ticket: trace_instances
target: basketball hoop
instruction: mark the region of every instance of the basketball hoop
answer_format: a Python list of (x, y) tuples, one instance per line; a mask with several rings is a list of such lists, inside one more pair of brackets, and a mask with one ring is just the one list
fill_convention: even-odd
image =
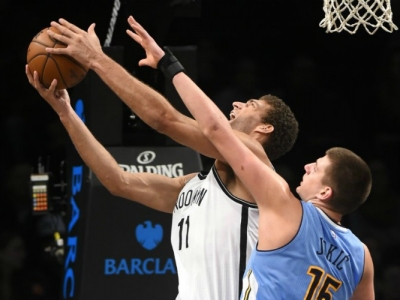
[(380, 28), (390, 33), (398, 29), (392, 20), (392, 13), (390, 0), (324, 0), (323, 9), (325, 13), (325, 18), (319, 23), (320, 27), (325, 28), (327, 33), (346, 31), (353, 35), (357, 31), (360, 25), (364, 26), (367, 32), (372, 35)]

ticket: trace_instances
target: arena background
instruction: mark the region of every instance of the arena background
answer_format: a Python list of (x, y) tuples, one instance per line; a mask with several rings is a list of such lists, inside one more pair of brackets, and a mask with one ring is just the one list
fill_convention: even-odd
[[(109, 53), (123, 62), (125, 68), (167, 96), (176, 107), (186, 113), (170, 84), (155, 71), (137, 67), (137, 62), (145, 54), (124, 34), (130, 13), (142, 23), (161, 45), (172, 46), (195, 80), (226, 114), (231, 110), (231, 101), (243, 101), (269, 93), (279, 96), (288, 103), (298, 118), (300, 126), (299, 137), (292, 151), (274, 163), (277, 169), (295, 189), (303, 173), (303, 165), (322, 155), (328, 147), (343, 146), (352, 149), (369, 163), (373, 172), (374, 184), (368, 201), (360, 210), (344, 219), (344, 224), (352, 229), (370, 248), (375, 263), (377, 299), (398, 299), (400, 274), (399, 250), (400, 236), (400, 197), (398, 192), (400, 159), (400, 32), (388, 33), (380, 29), (372, 37), (361, 27), (354, 36), (345, 32), (328, 34), (318, 26), (323, 17), (322, 1), (186, 0), (122, 0)], [(24, 73), (27, 48), (33, 36), (60, 16), (85, 29), (94, 21), (102, 44), (106, 38), (114, 0), (67, 0), (53, 1), (1, 0), (1, 83), (0, 120), (1, 136), (0, 177), (1, 181), (0, 216), (1, 232), (17, 232), (24, 242), (15, 255), (26, 256), (16, 274), (16, 289), (26, 291), (25, 299), (79, 299), (90, 300), (113, 299), (161, 299), (176, 293), (176, 276), (168, 266), (168, 260), (173, 257), (168, 246), (168, 216), (156, 214), (142, 207), (131, 205), (123, 200), (112, 201), (95, 181), (83, 183), (81, 199), (81, 223), (76, 235), (82, 238), (75, 265), (76, 285), (75, 294), (71, 296), (71, 279), (65, 284), (66, 271), (70, 267), (71, 257), (66, 260), (68, 250), (56, 246), (54, 232), (59, 232), (66, 243), (71, 217), (70, 197), (64, 205), (60, 200), (48, 214), (33, 215), (30, 174), (38, 172), (38, 161), (54, 176), (54, 183), (60, 183), (65, 177), (68, 184), (65, 190), (55, 188), (52, 196), (61, 198), (71, 193), (72, 166), (82, 164), (71, 152), (70, 142), (56, 115), (29, 84)], [(116, 100), (110, 102), (102, 96), (101, 83), (95, 75), (90, 73), (83, 83), (70, 91), (75, 101), (81, 97), (88, 99), (88, 125), (106, 146), (123, 160), (128, 155), (119, 151), (132, 150), (132, 162), (145, 148), (167, 153), (176, 144), (151, 130), (139, 120), (131, 118), (131, 112)], [(132, 230), (149, 219), (164, 227), (163, 245), (150, 255), (144, 247), (139, 247)], [(120, 264), (133, 258), (159, 260), (159, 276), (134, 276), (121, 266), (122, 276), (111, 276), (113, 263)], [(187, 156), (192, 162), (187, 170), (208, 169), (212, 161), (188, 150)], [(391, 0), (395, 24), (400, 26), (400, 0)], [(111, 207), (117, 219), (109, 218), (106, 226), (100, 216)], [(98, 256), (110, 268), (98, 270), (94, 267)], [(176, 156), (170, 154), (161, 164), (172, 163)], [(129, 210), (141, 212), (129, 221)], [(117, 116), (112, 120), (97, 106)], [(127, 254), (128, 249), (137, 249), (137, 254)], [(154, 295), (145, 294), (144, 288), (151, 289)], [(133, 237), (128, 241), (125, 234)], [(82, 172), (90, 173), (85, 167)]]

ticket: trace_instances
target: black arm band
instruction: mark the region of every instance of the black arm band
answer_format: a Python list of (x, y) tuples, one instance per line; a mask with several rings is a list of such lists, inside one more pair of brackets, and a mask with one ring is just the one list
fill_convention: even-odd
[(173, 54), (167, 47), (164, 47), (165, 54), (159, 61), (157, 65), (157, 68), (162, 71), (166, 78), (170, 80), (172, 80), (175, 75), (181, 72), (185, 72), (184, 68), (178, 60)]

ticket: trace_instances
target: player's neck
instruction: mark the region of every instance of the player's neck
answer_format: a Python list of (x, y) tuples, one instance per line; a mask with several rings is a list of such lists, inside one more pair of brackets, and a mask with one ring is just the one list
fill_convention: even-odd
[(326, 203), (322, 202), (317, 199), (309, 201), (315, 206), (322, 210), (332, 221), (340, 225), (341, 225), (342, 214), (336, 212), (331, 209), (332, 208), (327, 207)]

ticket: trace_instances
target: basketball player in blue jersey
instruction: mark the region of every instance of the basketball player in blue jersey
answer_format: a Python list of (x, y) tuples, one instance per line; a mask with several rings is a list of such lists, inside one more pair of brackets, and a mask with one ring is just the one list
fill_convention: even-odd
[[(251, 256), (243, 279), (242, 300), (309, 300), (313, 299), (328, 300), (336, 299), (374, 300), (374, 271), (372, 259), (368, 248), (348, 229), (341, 225), (342, 216), (353, 211), (363, 204), (370, 192), (372, 179), (369, 167), (362, 159), (350, 150), (342, 148), (332, 148), (326, 151), (325, 155), (304, 167), (305, 171), (302, 181), (296, 190), (302, 200), (294, 196), (285, 180), (259, 160), (236, 136), (229, 123), (214, 103), (191, 82), (182, 68), (177, 67), (176, 61), (171, 63), (175, 66), (173, 82), (183, 101), (200, 126), (204, 135), (212, 142), (253, 196), (259, 208), (259, 232), (258, 243)], [(256, 110), (260, 104), (256, 101), (250, 101), (249, 106)], [(172, 61), (173, 54), (166, 52), (164, 61)], [(266, 127), (274, 127), (271, 123)]]
[[(96, 140), (71, 110), (67, 91), (54, 91), (54, 84), (46, 91), (37, 80), (37, 74), (31, 75), (30, 70), (26, 69), (27, 75), (30, 82), (56, 111), (85, 163), (89, 166), (108, 190), (115, 195), (135, 201), (157, 210), (172, 213), (171, 241), (177, 266), (179, 286), (177, 300), (194, 300), (239, 299), (242, 279), (246, 263), (257, 241), (258, 217), (258, 209), (252, 196), (217, 150), (203, 134), (195, 120), (180, 113), (172, 107), (164, 97), (132, 76), (119, 65), (103, 53), (97, 36), (94, 31), (94, 25), (90, 26), (87, 32), (64, 20), (59, 23), (52, 22), (64, 35), (51, 35), (68, 45), (63, 51), (49, 49), (51, 53), (72, 55), (79, 62), (95, 71), (103, 80), (132, 110), (141, 119), (156, 130), (167, 135), (178, 142), (216, 160), (209, 173), (172, 179), (152, 174), (131, 174), (122, 171), (111, 156)], [(298, 124), (289, 108), (277, 97), (269, 95), (246, 103), (234, 102), (230, 118), (230, 123), (238, 137), (268, 168), (272, 168), (271, 160), (278, 158), (291, 149), (297, 136)], [(164, 52), (148, 34), (141, 40), (136, 40), (137, 36), (132, 31), (128, 31), (131, 37), (141, 44), (146, 51), (147, 57), (140, 65), (147, 64), (156, 67)], [(128, 19), (133, 29), (137, 24), (133, 18)], [(258, 103), (257, 108), (249, 104), (254, 102)], [(166, 191), (161, 193), (160, 188)]]

